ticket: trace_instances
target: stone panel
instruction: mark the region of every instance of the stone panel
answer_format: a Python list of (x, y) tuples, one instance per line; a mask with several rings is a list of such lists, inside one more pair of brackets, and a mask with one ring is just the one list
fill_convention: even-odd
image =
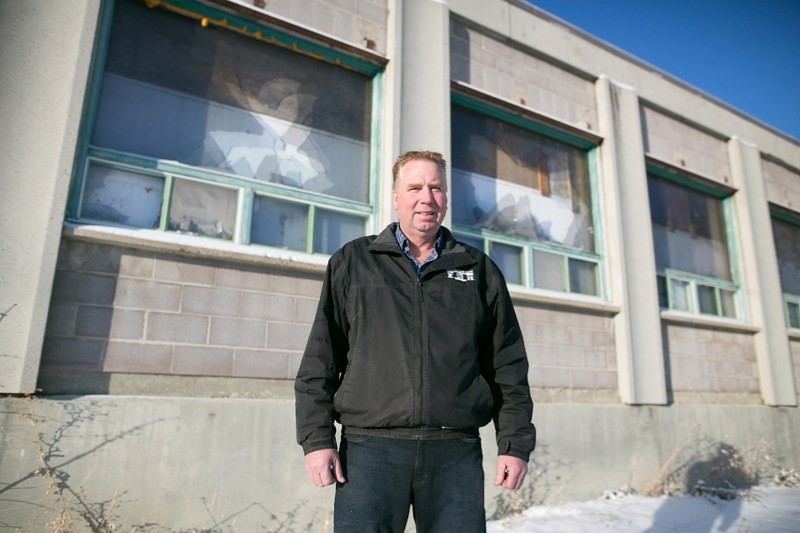
[(180, 309), (181, 289), (180, 285), (173, 283), (166, 283), (126, 278), (121, 278), (117, 281), (114, 305), (148, 310), (175, 311)]
[(257, 347), (264, 347), (265, 341), (266, 322), (258, 320), (249, 320), (218, 317), (212, 317), (210, 329), (210, 344), (215, 345), (234, 346)]
[(767, 200), (775, 204), (800, 214), (800, 173), (791, 170), (784, 166), (762, 158), (762, 173), (765, 185)]
[(711, 179), (725, 185), (729, 183), (731, 177), (727, 144), (725, 140), (700, 130), (685, 122), (647, 107), (642, 107), (642, 131), (645, 152), (671, 164)]
[(590, 129), (598, 129), (598, 119), (594, 83), (560, 67), (484, 34), (453, 19), (450, 30), (451, 78), (456, 81), (460, 81), (538, 112), (555, 117), (574, 126)]
[(168, 344), (143, 343), (110, 341), (107, 348), (103, 365), (103, 371), (111, 372), (170, 374), (172, 369), (172, 358), (173, 346)]
[(750, 333), (707, 328), (680, 324), (667, 323), (664, 327), (665, 356), (667, 361), (668, 381), (673, 391), (692, 392), (725, 392), (758, 393), (760, 389), (754, 342)]
[(234, 356), (233, 377), (250, 377), (284, 379), (289, 378), (288, 371), (288, 362), (289, 354), (286, 352), (262, 350), (255, 350), (237, 349)]
[(209, 317), (186, 315), (171, 313), (164, 313), (152, 312), (148, 314), (146, 339), (155, 341), (184, 343), (205, 344), (207, 338)]
[(173, 374), (194, 375), (225, 376), (232, 376), (234, 349), (211, 347), (187, 346), (174, 346), (173, 369)]

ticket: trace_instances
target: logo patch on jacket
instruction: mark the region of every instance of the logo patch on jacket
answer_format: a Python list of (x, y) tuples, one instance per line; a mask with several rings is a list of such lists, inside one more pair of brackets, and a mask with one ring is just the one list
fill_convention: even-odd
[(454, 279), (461, 282), (474, 281), (474, 274), (472, 270), (447, 270), (447, 274), (448, 278)]

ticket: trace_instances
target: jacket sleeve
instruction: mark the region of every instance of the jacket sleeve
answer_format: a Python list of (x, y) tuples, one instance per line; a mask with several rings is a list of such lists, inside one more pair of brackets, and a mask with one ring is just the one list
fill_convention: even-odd
[(482, 351), (482, 366), (484, 374), (492, 389), (494, 404), (493, 419), (496, 431), (498, 454), (514, 456), (527, 461), (536, 444), (536, 429), (532, 423), (533, 405), (527, 378), (529, 365), (522, 335), (513, 305), (504, 280), (499, 270), (491, 263), (488, 268), (495, 271), (493, 287), (488, 288), (492, 297), (489, 301), (490, 315), (485, 333), (486, 346)]
[(324, 278), (319, 304), (295, 382), (295, 397), (297, 442), (302, 446), (305, 454), (317, 450), (336, 447), (334, 422), (337, 417), (333, 405), (333, 398), (340, 382), (340, 377), (346, 366), (348, 346), (345, 307), (344, 283), (337, 279), (337, 265), (341, 265), (340, 256), (334, 255), (329, 262)]

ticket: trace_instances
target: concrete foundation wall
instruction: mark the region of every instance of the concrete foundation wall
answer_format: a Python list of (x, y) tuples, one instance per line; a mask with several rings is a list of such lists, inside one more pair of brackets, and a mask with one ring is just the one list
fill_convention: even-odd
[[(273, 392), (273, 399), (187, 398), (100, 396), (0, 399), (0, 515), (7, 526), (27, 531), (46, 531), (51, 520), (62, 520), (77, 531), (113, 526), (116, 531), (331, 531), (333, 488), (319, 489), (310, 484), (302, 467), (302, 451), (293, 441), (293, 403), (286, 383), (263, 381), (263, 387)], [(598, 498), (603, 492), (629, 485), (639, 492), (656, 493), (684, 491), (701, 477), (708, 479), (721, 469), (743, 486), (769, 481), (778, 468), (800, 465), (800, 413), (795, 409), (740, 405), (677, 405), (666, 407), (538, 403), (534, 412), (540, 439), (525, 486), (517, 493), (502, 492), (491, 486), (496, 450), (490, 431), (483, 431), (487, 517), (499, 518), (536, 504)]]

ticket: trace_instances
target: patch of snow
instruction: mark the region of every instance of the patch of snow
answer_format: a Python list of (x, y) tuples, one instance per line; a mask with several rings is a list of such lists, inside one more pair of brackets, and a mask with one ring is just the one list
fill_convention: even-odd
[(522, 532), (551, 533), (623, 533), (627, 532), (652, 533), (682, 533), (749, 532), (800, 533), (800, 488), (766, 487), (755, 487), (736, 500), (723, 500), (711, 497), (686, 496), (678, 498), (665, 497), (653, 498), (636, 495), (626, 495), (586, 502), (578, 502), (557, 506), (535, 506), (519, 515), (500, 520), (487, 522), (488, 533)]

